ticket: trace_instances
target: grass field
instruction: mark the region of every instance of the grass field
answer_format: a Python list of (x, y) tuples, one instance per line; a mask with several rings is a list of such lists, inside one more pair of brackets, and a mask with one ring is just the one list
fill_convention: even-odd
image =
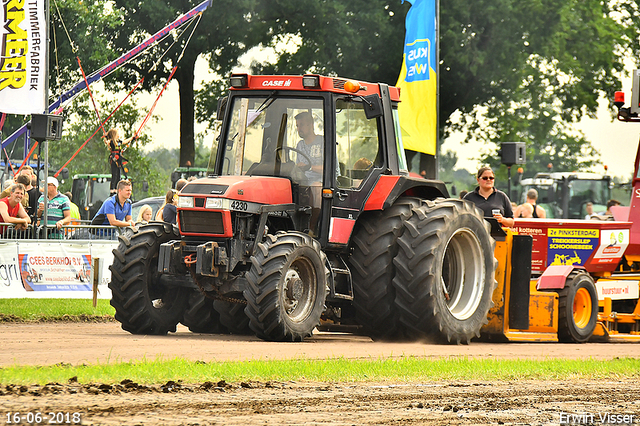
[(249, 381), (298, 381), (302, 380), (332, 382), (366, 382), (387, 381), (411, 383), (423, 381), (454, 380), (551, 380), (604, 379), (609, 380), (635, 378), (640, 378), (640, 359), (616, 359), (607, 361), (591, 360), (564, 360), (558, 359), (538, 361), (528, 360), (501, 360), (460, 358), (430, 359), (408, 357), (402, 358), (371, 360), (357, 360), (347, 359), (268, 361), (216, 362), (189, 361), (182, 359), (143, 361), (127, 363), (110, 363), (101, 365), (28, 367), (19, 366), (0, 368), (0, 384), (44, 384), (52, 382), (64, 383), (74, 376), (81, 383), (116, 383), (126, 379), (145, 384), (159, 384), (170, 380), (191, 383), (225, 380), (230, 382)]
[[(81, 383), (97, 382), (114, 383), (127, 379), (146, 384), (162, 383), (171, 380), (192, 383), (221, 380), (235, 382), (245, 380), (265, 381), (274, 380), (278, 381), (301, 380), (338, 382), (395, 381), (409, 382), (447, 380), (521, 380), (592, 379), (640, 378), (640, 358), (622, 358), (605, 361), (595, 360), (503, 360), (458, 358), (430, 359), (406, 357), (389, 359), (363, 360), (344, 359), (269, 361), (215, 362), (188, 361), (183, 359), (160, 360), (75, 366), (62, 365), (42, 367), (13, 366), (0, 368), (0, 384), (44, 384), (52, 382), (64, 383), (74, 376)], [(115, 313), (108, 300), (99, 300), (95, 309), (91, 300), (71, 299), (0, 299), (0, 317), (29, 321), (53, 321), (78, 317), (111, 318)]]
[(109, 300), (103, 299), (98, 299), (96, 307), (94, 309), (92, 300), (86, 299), (35, 299), (26, 298), (22, 299), (0, 299), (0, 315), (18, 320), (27, 321), (55, 320), (72, 317), (98, 317), (113, 316), (115, 312), (114, 308), (110, 306)]

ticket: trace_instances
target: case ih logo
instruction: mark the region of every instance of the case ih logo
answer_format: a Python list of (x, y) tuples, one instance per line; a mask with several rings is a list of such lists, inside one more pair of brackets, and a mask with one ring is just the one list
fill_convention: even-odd
[(265, 80), (262, 84), (262, 86), (271, 87), (289, 87), (291, 84), (291, 80)]

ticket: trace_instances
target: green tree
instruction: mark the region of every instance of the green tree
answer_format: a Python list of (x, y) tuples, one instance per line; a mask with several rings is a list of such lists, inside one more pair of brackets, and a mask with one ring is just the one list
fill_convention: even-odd
[[(468, 136), (487, 142), (523, 140), (529, 143), (531, 154), (540, 151), (560, 168), (586, 168), (598, 160), (597, 154), (583, 136), (572, 131), (568, 125), (586, 115), (595, 115), (599, 94), (611, 95), (620, 85), (617, 75), (624, 69), (623, 62), (626, 52), (638, 53), (638, 11), (633, 0), (537, 0), (526, 2), (511, 0), (480, 0), (474, 1), (450, 0), (440, 4), (440, 131), (444, 138), (453, 130), (464, 130)], [(275, 1), (283, 17), (278, 23), (278, 37), (272, 40), (272, 45), (287, 35), (299, 37), (299, 49), (292, 53), (284, 53), (276, 63), (256, 66), (256, 70), (280, 73), (320, 72), (395, 84), (400, 68), (405, 16), (409, 6), (380, 0), (343, 2), (287, 1)], [(455, 111), (461, 112), (462, 122), (455, 125), (450, 118)]]
[[(88, 102), (79, 102), (70, 114), (64, 127), (64, 135), (62, 141), (49, 141), (49, 160), (52, 170), (51, 174), (56, 173), (70, 158), (71, 161), (67, 167), (72, 170), (71, 177), (75, 174), (96, 173), (110, 174), (109, 160), (109, 150), (105, 145), (100, 132), (90, 139), (82, 149), (71, 159), (78, 149), (86, 142), (96, 129), (93, 119), (95, 113)], [(141, 183), (146, 181), (149, 185), (149, 195), (164, 195), (168, 183), (162, 181), (162, 174), (155, 163), (141, 150), (149, 141), (149, 137), (143, 134), (140, 138), (132, 142), (123, 154), (129, 161), (127, 174), (137, 190), (141, 187)], [(107, 124), (106, 128), (117, 127), (124, 134), (133, 134), (141, 119), (140, 112), (136, 104), (132, 102), (122, 106), (114, 115), (111, 121)], [(116, 105), (114, 100), (99, 101), (99, 107), (104, 110), (114, 111)], [(65, 182), (61, 190), (71, 190), (70, 182)], [(88, 96), (85, 92), (79, 101), (88, 101)]]
[[(252, 47), (272, 37), (271, 27), (262, 16), (270, 10), (268, 1), (246, 0), (217, 0), (201, 15), (201, 21), (191, 37), (192, 27), (184, 28), (184, 35), (179, 45), (168, 50), (169, 46), (174, 40), (165, 40), (150, 54), (140, 58), (137, 62), (125, 65), (119, 76), (121, 83), (128, 87), (141, 77), (145, 77), (144, 88), (149, 90), (165, 83), (172, 68), (177, 65), (177, 69), (173, 78), (178, 82), (180, 101), (180, 165), (184, 166), (189, 162), (193, 165), (195, 157), (194, 112), (194, 72), (197, 58), (202, 55), (207, 57), (210, 69), (217, 74), (226, 76), (237, 63), (238, 57)], [(202, 1), (174, 0), (161, 2), (114, 0), (115, 9), (123, 16), (122, 25), (111, 36), (115, 50), (121, 54), (180, 15), (186, 12)], [(190, 37), (189, 43), (178, 64), (178, 60), (186, 41)], [(167, 51), (159, 66), (155, 67), (155, 62)]]

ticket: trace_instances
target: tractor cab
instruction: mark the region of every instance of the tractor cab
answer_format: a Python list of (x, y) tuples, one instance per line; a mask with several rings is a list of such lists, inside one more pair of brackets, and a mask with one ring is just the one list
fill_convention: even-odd
[(397, 126), (397, 103), (399, 94), (396, 88), (366, 83), (354, 83), (348, 80), (316, 76), (293, 77), (285, 76), (250, 76), (244, 75), (232, 75), (230, 95), (224, 101), (224, 130), (220, 137), (214, 164), (210, 165), (216, 176), (275, 177), (289, 180), (292, 204), (302, 207), (302, 214), (308, 216), (292, 227), (301, 231), (307, 230), (324, 243), (347, 244), (351, 229), (379, 176), (384, 174), (407, 175), (406, 159)]
[(80, 217), (83, 220), (89, 220), (93, 218), (102, 205), (105, 199), (110, 196), (110, 188), (111, 174), (78, 174), (73, 176), (72, 191), (72, 201), (79, 207)]
[(538, 193), (538, 203), (547, 213), (547, 218), (570, 219), (584, 219), (587, 213), (586, 206), (588, 202), (592, 203), (594, 212), (603, 212), (606, 208), (606, 203), (611, 197), (611, 191), (613, 184), (610, 176), (593, 173), (579, 172), (555, 172), (551, 173), (538, 173), (532, 178), (521, 179), (520, 184), (522, 188), (520, 203), (526, 202), (527, 190), (536, 189)]

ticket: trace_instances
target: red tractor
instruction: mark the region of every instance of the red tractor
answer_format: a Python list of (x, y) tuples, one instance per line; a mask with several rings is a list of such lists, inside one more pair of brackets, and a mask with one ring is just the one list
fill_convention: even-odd
[(468, 202), (450, 198), (443, 182), (409, 177), (398, 122), (398, 88), (316, 75), (292, 76), (256, 76), (241, 74), (231, 76), (229, 94), (219, 102), (218, 115), (223, 120), (221, 132), (213, 153), (209, 176), (189, 183), (179, 193), (178, 226), (154, 222), (120, 238), (111, 272), (112, 303), (123, 329), (136, 334), (163, 334), (175, 330), (179, 321), (195, 332), (251, 333), (270, 341), (301, 341), (320, 325), (357, 327), (375, 339), (431, 337), (444, 342), (468, 343), (486, 322), (494, 288), (494, 242), (481, 212)]

